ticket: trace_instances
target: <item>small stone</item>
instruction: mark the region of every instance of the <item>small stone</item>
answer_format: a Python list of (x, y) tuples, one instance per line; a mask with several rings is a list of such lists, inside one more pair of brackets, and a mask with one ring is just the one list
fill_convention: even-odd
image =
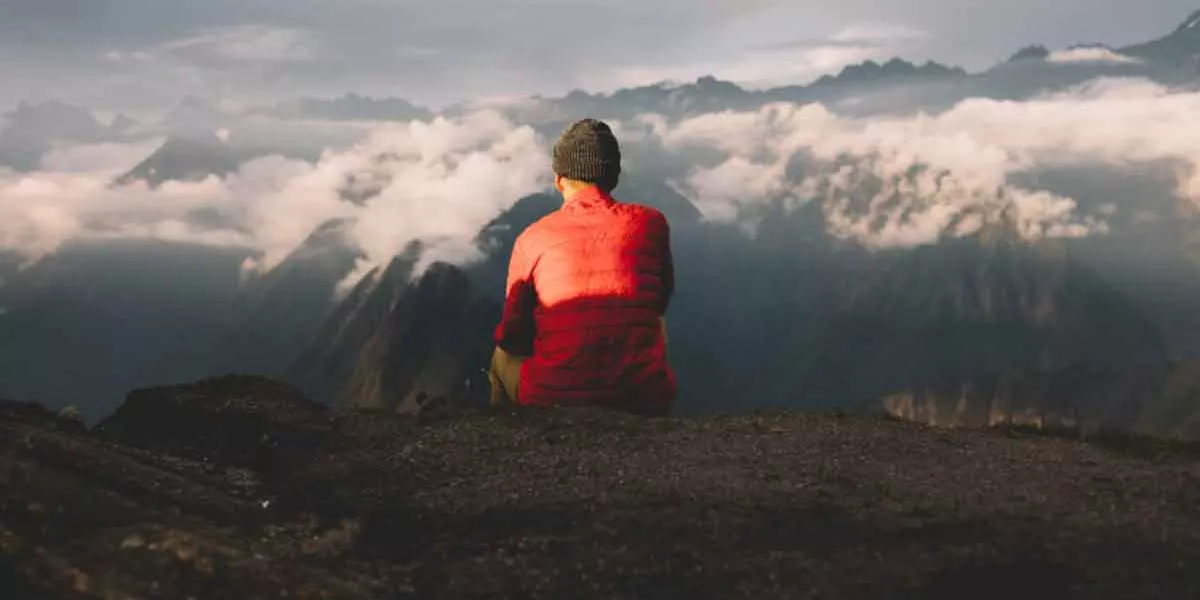
[(91, 577), (78, 569), (72, 568), (68, 573), (72, 578), (75, 591), (82, 592), (88, 592), (91, 588)]
[(68, 405), (57, 411), (57, 417), (58, 419), (74, 423), (83, 423), (84, 419), (82, 411), (76, 405)]
[(135, 549), (144, 547), (146, 543), (143, 537), (137, 534), (133, 534), (128, 536), (121, 542), (120, 547), (122, 549)]
[(213, 563), (209, 558), (201, 557), (194, 562), (194, 567), (197, 572), (207, 575), (212, 575), (214, 572), (214, 567)]

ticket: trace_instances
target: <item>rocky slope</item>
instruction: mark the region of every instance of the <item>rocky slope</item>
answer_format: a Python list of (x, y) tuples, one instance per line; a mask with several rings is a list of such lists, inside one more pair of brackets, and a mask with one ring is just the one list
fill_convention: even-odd
[(483, 297), (461, 269), (438, 262), (412, 281), (413, 260), (401, 255), (387, 269), (369, 276), (341, 305), (290, 370), (288, 378), (328, 403), (356, 407), (410, 410), (417, 408), (420, 396), (440, 397), (460, 404), (487, 398), (483, 374), (491, 349), (489, 332), (498, 318), (501, 304)]
[(188, 381), (209, 375), (207, 357), (196, 357), (196, 350), (214, 347), (225, 330), (223, 311), (237, 291), (238, 266), (246, 255), (238, 249), (214, 248), (170, 242), (134, 240), (74, 243), (23, 271), (12, 274), (0, 288), (0, 305), (6, 313), (0, 317), (0, 395), (55, 405), (77, 402), (91, 420), (112, 411), (129, 389), (161, 382)]
[(1200, 592), (1191, 567), (1200, 559), (1197, 464), (1177, 457), (1133, 458), (1075, 441), (960, 431), (937, 431), (915, 424), (832, 415), (775, 414), (683, 420), (646, 420), (594, 411), (503, 411), (415, 416), (327, 412), (285, 386), (254, 378), (224, 378), (187, 386), (140, 391), (92, 432), (34, 406), (0, 403), (0, 589), (25, 599), (276, 598), (398, 599), (405, 598), (979, 598), (1187, 598)]
[(294, 251), (270, 271), (245, 277), (234, 294), (228, 310), (227, 334), (203, 352), (207, 358), (209, 374), (244, 372), (276, 377), (283, 375), (293, 362), (300, 348), (306, 347), (334, 308), (335, 286), (352, 271), (361, 255), (348, 241), (346, 233), (348, 222), (332, 220), (321, 225)]
[[(767, 272), (773, 287), (740, 286), (760, 309), (762, 322), (755, 327), (762, 350), (726, 359), (725, 371), (739, 366), (741, 379), (761, 396), (804, 402), (800, 405), (850, 405), (862, 399), (922, 385), (964, 381), (982, 373), (1005, 372), (1020, 368), (1055, 368), (1071, 364), (1124, 365), (1166, 360), (1164, 338), (1145, 311), (1096, 273), (1072, 257), (1063, 244), (1052, 241), (1030, 245), (1009, 230), (995, 226), (975, 235), (905, 251), (865, 253), (816, 242), (811, 249), (792, 251), (791, 271)], [(755, 347), (752, 338), (732, 343), (736, 347)], [(757, 298), (775, 299), (775, 307)], [(712, 314), (733, 314), (729, 308)]]

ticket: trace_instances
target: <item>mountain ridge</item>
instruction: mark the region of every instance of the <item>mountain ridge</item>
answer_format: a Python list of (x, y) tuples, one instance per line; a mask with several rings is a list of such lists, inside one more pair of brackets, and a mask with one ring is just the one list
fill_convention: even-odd
[(1178, 66), (1196, 64), (1200, 59), (1200, 13), (1199, 9), (1189, 15), (1175, 30), (1163, 37), (1138, 44), (1129, 45), (1119, 49), (1122, 53), (1145, 59), (1159, 61)]
[[(919, 65), (897, 56), (882, 62), (867, 60), (842, 66), (838, 72), (826, 74), (806, 83), (780, 85), (758, 92), (750, 92), (733, 82), (719, 79), (710, 74), (700, 74), (691, 82), (679, 84), (663, 82), (617, 89), (609, 92), (591, 92), (575, 89), (560, 97), (528, 96), (526, 100), (582, 108), (593, 107), (599, 101), (619, 102), (642, 97), (653, 97), (657, 103), (666, 102), (666, 98), (674, 97), (676, 103), (694, 102), (706, 92), (736, 101), (750, 97), (781, 99), (810, 88), (849, 83), (864, 83), (899, 78), (924, 81), (978, 75), (962, 68), (931, 60)], [(253, 106), (242, 112), (249, 115), (343, 119), (351, 118), (393, 120), (424, 119), (439, 115), (456, 115), (468, 110), (469, 103), (453, 103), (443, 110), (434, 111), (397, 96), (372, 97), (349, 92), (337, 97), (323, 98), (303, 97), (266, 106)], [(1200, 10), (1196, 10), (1163, 37), (1117, 48), (1102, 42), (1070, 44), (1065, 49), (1102, 48), (1132, 56), (1177, 65), (1189, 65), (1200, 59)], [(192, 95), (183, 98), (160, 120), (160, 126), (173, 133), (195, 133), (196, 128), (210, 132), (234, 116), (207, 99)], [(1022, 48), (1008, 58), (992, 66), (1033, 58), (1046, 58), (1052, 53), (1044, 45), (1034, 44)], [(15, 110), (24, 112), (37, 107), (23, 101)], [(111, 129), (96, 122), (89, 130), (98, 131)], [(62, 102), (52, 102), (54, 106), (70, 107)], [(121, 119), (123, 129), (132, 125)]]

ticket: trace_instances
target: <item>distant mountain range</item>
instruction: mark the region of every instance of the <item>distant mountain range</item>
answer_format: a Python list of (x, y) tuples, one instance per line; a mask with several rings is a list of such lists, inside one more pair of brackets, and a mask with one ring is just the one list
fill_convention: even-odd
[[(620, 189), (671, 214), (680, 286), (669, 316), (672, 360), (681, 374), (682, 412), (725, 411), (765, 406), (841, 405), (915, 386), (967, 380), (980, 374), (1087, 364), (1111, 367), (1164, 361), (1169, 351), (1155, 316), (1073, 257), (1068, 241), (1029, 245), (1001, 226), (962, 240), (904, 251), (872, 252), (825, 235), (812, 209), (774, 215), (753, 240), (732, 228), (705, 223), (686, 199), (656, 187), (653, 179), (633, 172)], [(358, 283), (345, 298), (332, 303), (333, 287), (353, 269), (358, 254), (342, 238), (341, 222), (327, 223), (277, 269), (238, 285), (239, 253), (180, 248), (160, 255), (153, 272), (131, 248), (92, 247), (57, 257), (0, 289), (0, 304), (11, 307), (9, 318), (0, 320), (0, 335), (20, 349), (21, 372), (8, 372), (1, 395), (57, 388), (64, 399), (105, 389), (88, 378), (122, 370), (121, 387), (136, 387), (137, 378), (181, 380), (185, 373), (253, 372), (283, 378), (323, 402), (410, 411), (424, 394), (466, 404), (481, 400), (492, 325), (498, 317), (506, 263), (515, 235), (559, 204), (555, 196), (535, 195), (523, 200), (481, 231), (477, 240), (487, 259), (464, 268), (437, 264), (416, 280), (410, 277), (421, 250), (417, 245)], [(153, 275), (176, 263), (201, 295)], [(116, 363), (97, 362), (94, 355), (107, 344), (117, 348), (138, 343), (141, 354), (107, 351)], [(63, 352), (57, 329), (74, 340), (71, 352)], [(153, 298), (156, 311), (143, 314), (140, 303)], [(167, 346), (155, 337), (159, 331), (174, 331)], [(81, 374), (80, 378), (48, 380), (63, 371)], [(179, 252), (189, 252), (192, 265), (180, 260)]]
[(931, 61), (919, 66), (898, 58), (894, 58), (882, 64), (869, 60), (859, 64), (845, 67), (836, 75), (825, 75), (815, 81), (812, 85), (816, 86), (849, 83), (876, 83), (894, 80), (922, 80), (963, 77), (969, 74), (961, 67), (950, 67)]
[[(1200, 349), (1200, 320), (1189, 307), (1200, 306), (1200, 257), (1189, 254), (1185, 222), (1167, 219), (1155, 224), (1120, 223), (1110, 238), (1128, 246), (1119, 252), (1087, 239), (1026, 243), (1002, 223), (969, 237), (906, 250), (872, 251), (828, 235), (820, 202), (789, 210), (769, 205), (756, 235), (703, 220), (696, 204), (667, 185), (665, 176), (629, 146), (638, 166), (624, 176), (616, 197), (655, 205), (671, 219), (680, 284), (668, 318), (672, 360), (681, 375), (681, 412), (720, 412), (770, 406), (860, 405), (865, 398), (916, 419), (951, 403), (963, 414), (993, 414), (997, 395), (957, 392), (982, 380), (1086, 367), (1116, 374), (1104, 381), (1124, 382), (1126, 370), (1161, 364)], [(413, 278), (422, 248), (416, 244), (356, 284), (344, 298), (333, 293), (362, 257), (339, 220), (323, 223), (275, 270), (248, 278), (241, 268), (251, 251), (154, 242), (76, 244), (20, 273), (0, 259), (0, 395), (83, 405), (90, 414), (107, 413), (125, 390), (231, 372), (257, 373), (287, 380), (326, 403), (408, 411), (425, 395), (466, 403), (481, 401), (490, 332), (499, 311), (506, 263), (515, 235), (560, 203), (555, 196), (539, 194), (522, 199), (477, 234), (484, 260), (464, 267), (439, 264)], [(772, 101), (825, 102), (835, 110), (887, 111), (942, 106), (968, 96), (1017, 97), (1107, 74), (1137, 74), (1163, 81), (1193, 81), (1189, 65), (1200, 52), (1200, 28), (1188, 22), (1160, 40), (1115, 50), (1092, 45), (1070, 49), (1120, 53), (1133, 61), (1054, 61), (1055, 51), (1032, 45), (994, 68), (977, 74), (933, 62), (867, 61), (804, 85), (756, 91), (708, 76), (681, 86), (661, 84), (595, 94), (582, 91), (500, 107), (504, 113), (549, 135), (578, 115), (626, 118), (652, 111), (670, 118), (730, 109), (752, 110)], [(166, 134), (165, 144), (114, 181), (114, 185), (227, 176), (248, 159), (272, 151), (238, 136), (247, 122), (429, 119), (434, 113), (401, 100), (347, 96), (329, 101), (308, 99), (234, 114), (200, 97), (186, 99), (159, 123), (139, 124), (120, 116), (107, 126), (67, 104), (23, 105), (8, 115), (0, 140), (103, 140), (133, 129)], [(1190, 395), (1175, 392), (1137, 400), (1172, 418), (1191, 419)], [(1138, 274), (1149, 264), (1164, 275)]]
[(403, 121), (430, 119), (435, 113), (428, 109), (399, 98), (373, 98), (352, 94), (348, 94), (331, 100), (304, 98), (291, 102), (281, 103), (271, 107), (250, 109), (250, 113), (289, 119), (301, 118), (305, 119)]
[[(1200, 10), (1162, 38), (1118, 48), (1096, 43), (1070, 45), (1062, 51), (1075, 53), (1070, 61), (1054, 60), (1060, 53), (1041, 45), (1026, 46), (995, 67), (977, 73), (931, 61), (919, 65), (896, 57), (884, 62), (864, 61), (810, 82), (756, 91), (707, 75), (682, 85), (662, 83), (596, 94), (577, 89), (560, 98), (531, 97), (525, 101), (493, 106), (517, 122), (553, 127), (584, 115), (623, 120), (648, 112), (675, 118), (723, 110), (751, 110), (769, 102), (828, 102), (834, 110), (892, 112), (946, 107), (967, 96), (1018, 98), (1038, 91), (1069, 86), (1100, 75), (1142, 76), (1172, 84), (1193, 81), (1200, 73)], [(348, 94), (332, 99), (301, 98), (293, 101), (232, 111), (201, 97), (187, 96), (156, 123), (139, 124), (121, 114), (109, 126), (100, 123), (85, 109), (56, 102), (24, 103), (0, 120), (0, 165), (31, 171), (54, 140), (102, 141), (137, 130), (178, 138), (205, 138), (224, 128), (246, 156), (276, 152), (314, 156), (314, 148), (297, 148), (238, 140), (248, 118), (328, 121), (405, 121), (459, 115), (480, 108), (476, 103), (459, 103), (437, 112), (400, 98), (377, 98)], [(910, 89), (902, 98), (891, 92), (901, 85)], [(842, 106), (839, 101), (854, 96), (854, 106)], [(1078, 54), (1085, 50), (1105, 51), (1109, 54)], [(1126, 61), (1105, 60), (1106, 56), (1125, 57)]]

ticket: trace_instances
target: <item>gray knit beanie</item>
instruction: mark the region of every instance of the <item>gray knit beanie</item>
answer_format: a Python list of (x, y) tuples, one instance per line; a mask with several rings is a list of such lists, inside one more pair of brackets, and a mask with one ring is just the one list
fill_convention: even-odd
[(556, 174), (571, 179), (595, 184), (605, 191), (611, 191), (618, 183), (621, 170), (621, 152), (618, 142), (609, 126), (603, 122), (589, 117), (575, 122), (566, 129), (554, 147), (553, 154), (553, 169)]

